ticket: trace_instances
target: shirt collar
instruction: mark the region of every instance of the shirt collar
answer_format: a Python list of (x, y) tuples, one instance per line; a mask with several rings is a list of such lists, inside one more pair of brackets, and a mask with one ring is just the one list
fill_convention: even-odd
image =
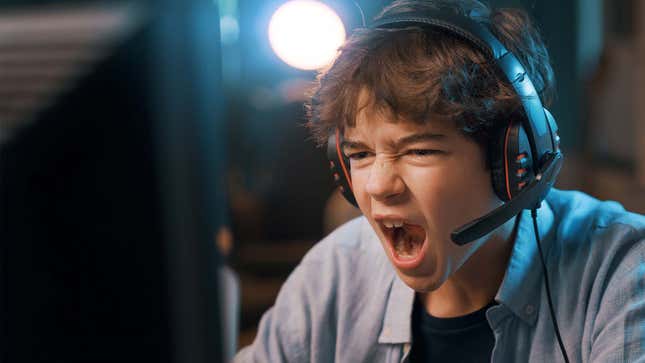
[[(530, 325), (534, 325), (538, 314), (539, 305), (542, 279), (542, 271), (535, 239), (532, 218), (529, 211), (522, 211), (518, 217), (520, 219), (513, 249), (505, 275), (495, 298), (498, 303), (507, 307), (522, 320)], [(379, 343), (394, 344), (411, 342), (411, 318), (415, 294), (413, 290), (400, 280), (393, 270), (393, 278), (385, 312), (384, 321), (378, 340)], [(544, 254), (548, 255), (555, 231), (553, 227), (554, 215), (552, 210), (544, 200), (538, 210), (538, 227)], [(373, 237), (378, 243), (378, 237), (372, 233)]]
[(366, 220), (363, 224), (362, 236), (367, 236), (366, 241), (368, 246), (375, 248), (374, 255), (382, 264), (384, 268), (388, 269), (391, 277), (388, 296), (385, 308), (385, 313), (382, 327), (378, 338), (378, 342), (384, 344), (410, 343), (412, 341), (411, 328), (410, 324), (415, 294), (414, 290), (404, 284), (397, 275), (391, 263), (383, 251), (380, 240), (370, 225)]
[(385, 313), (384, 322), (378, 340), (379, 343), (389, 343), (393, 344), (400, 343), (408, 343), (412, 341), (411, 326), (411, 319), (415, 293), (411, 288), (404, 284), (398, 276), (394, 273), (393, 281), (391, 286), (390, 293)]

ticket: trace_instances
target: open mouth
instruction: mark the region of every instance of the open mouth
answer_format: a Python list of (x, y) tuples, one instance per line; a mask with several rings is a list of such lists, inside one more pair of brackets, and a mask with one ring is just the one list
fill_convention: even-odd
[(425, 230), (421, 226), (402, 222), (396, 223), (380, 222), (381, 228), (386, 238), (392, 255), (394, 259), (395, 264), (400, 265), (399, 267), (409, 268), (414, 267), (423, 259), (426, 236)]

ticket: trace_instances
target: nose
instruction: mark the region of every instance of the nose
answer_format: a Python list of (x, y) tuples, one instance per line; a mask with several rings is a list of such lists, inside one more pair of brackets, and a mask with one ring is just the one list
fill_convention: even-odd
[(370, 196), (376, 200), (383, 201), (402, 194), (405, 190), (405, 185), (392, 162), (385, 160), (378, 160), (378, 158), (371, 166), (367, 183), (365, 189)]

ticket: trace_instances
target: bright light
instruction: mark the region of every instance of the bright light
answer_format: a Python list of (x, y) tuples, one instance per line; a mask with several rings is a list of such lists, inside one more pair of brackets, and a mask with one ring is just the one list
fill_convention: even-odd
[(338, 48), (345, 40), (345, 29), (338, 15), (329, 7), (317, 1), (311, 0), (293, 0), (284, 4), (273, 14), (269, 26), (269, 39), (274, 52), (285, 62), (293, 67), (306, 70), (320, 69), (329, 64), (336, 56)]

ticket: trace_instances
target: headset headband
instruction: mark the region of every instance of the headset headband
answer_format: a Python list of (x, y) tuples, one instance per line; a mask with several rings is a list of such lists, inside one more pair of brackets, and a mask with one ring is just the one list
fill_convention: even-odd
[(525, 69), (513, 53), (508, 51), (504, 45), (493, 35), (486, 24), (475, 20), (478, 16), (472, 11), (470, 16), (459, 15), (452, 11), (440, 9), (420, 12), (396, 14), (382, 18), (374, 22), (370, 27), (382, 29), (426, 25), (445, 30), (462, 38), (472, 44), (494, 61), (514, 88), (519, 97), (527, 117), (521, 121), (526, 130), (533, 157), (533, 164), (540, 170), (546, 161), (541, 159), (548, 153), (556, 152), (558, 147), (556, 138), (557, 127), (554, 120), (547, 115), (548, 111), (544, 109), (537, 92)]

